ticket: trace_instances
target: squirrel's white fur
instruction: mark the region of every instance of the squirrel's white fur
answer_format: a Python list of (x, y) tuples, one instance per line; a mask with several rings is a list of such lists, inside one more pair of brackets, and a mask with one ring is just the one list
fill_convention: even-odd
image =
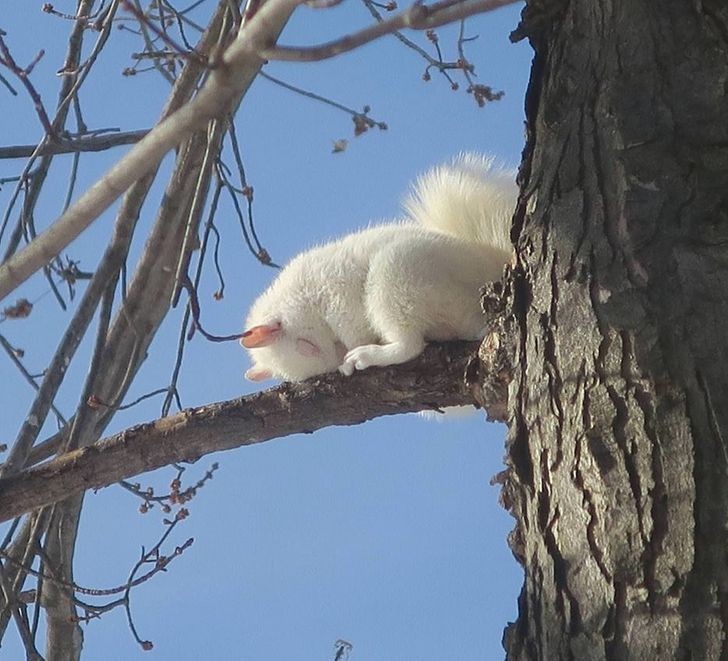
[(466, 153), (418, 178), (412, 195), (404, 204), (408, 217), (405, 221), (373, 226), (296, 256), (251, 307), (241, 344), (248, 348), (254, 365), (245, 374), (252, 381), (273, 378), (295, 381), (338, 369), (347, 375), (370, 366), (403, 363), (419, 355), (428, 341), (482, 338), (484, 324), (478, 292), (485, 282), (498, 279), (511, 252), (509, 227), (516, 200), (516, 189), (512, 173), (495, 168), (492, 159)]

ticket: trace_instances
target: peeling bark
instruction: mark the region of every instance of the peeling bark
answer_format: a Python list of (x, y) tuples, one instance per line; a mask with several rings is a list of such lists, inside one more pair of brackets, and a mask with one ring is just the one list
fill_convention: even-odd
[(517, 620), (503, 637), (509, 659), (717, 659), (728, 657), (728, 537), (728, 376), (724, 356), (728, 324), (728, 8), (720, 2), (606, 0), (602, 2), (529, 2), (517, 35), (529, 37), (536, 52), (527, 100), (528, 144), (520, 175), (522, 193), (513, 234), (518, 246), (511, 304), (517, 332), (514, 376), (510, 392), (509, 477), (503, 498), (518, 522), (510, 544), (526, 571)]

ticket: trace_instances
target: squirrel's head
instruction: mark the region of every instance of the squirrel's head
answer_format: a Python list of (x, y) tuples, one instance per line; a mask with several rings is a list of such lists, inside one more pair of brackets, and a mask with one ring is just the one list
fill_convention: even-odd
[(292, 324), (276, 319), (251, 326), (243, 333), (240, 343), (249, 351), (253, 364), (245, 373), (246, 378), (252, 381), (258, 381), (276, 378), (287, 381), (299, 381), (321, 374), (335, 371), (342, 362), (347, 350), (330, 329), (319, 324)]

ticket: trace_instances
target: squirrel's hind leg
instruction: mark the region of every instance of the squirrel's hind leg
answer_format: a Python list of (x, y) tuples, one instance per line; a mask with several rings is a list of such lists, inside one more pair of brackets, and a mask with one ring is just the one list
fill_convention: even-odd
[(480, 254), (469, 245), (435, 233), (414, 231), (400, 239), (380, 248), (371, 259), (366, 285), (365, 297), (366, 315), (374, 334), (381, 338), (381, 344), (368, 344), (351, 348), (338, 370), (347, 375), (369, 367), (404, 363), (416, 357), (424, 350), (426, 338), (437, 340), (458, 339), (473, 336), (482, 324), (478, 295), (481, 279)]

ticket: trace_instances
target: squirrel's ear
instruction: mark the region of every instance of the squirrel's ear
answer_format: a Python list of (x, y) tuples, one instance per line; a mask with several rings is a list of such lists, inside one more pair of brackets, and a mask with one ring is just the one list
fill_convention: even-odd
[(256, 367), (251, 367), (245, 372), (245, 376), (247, 380), (254, 381), (261, 381), (271, 379), (273, 378), (273, 374), (270, 370), (266, 368)]
[(240, 340), (240, 344), (244, 347), (249, 349), (269, 346), (278, 339), (282, 331), (282, 325), (280, 321), (275, 323), (255, 326), (244, 332)]

